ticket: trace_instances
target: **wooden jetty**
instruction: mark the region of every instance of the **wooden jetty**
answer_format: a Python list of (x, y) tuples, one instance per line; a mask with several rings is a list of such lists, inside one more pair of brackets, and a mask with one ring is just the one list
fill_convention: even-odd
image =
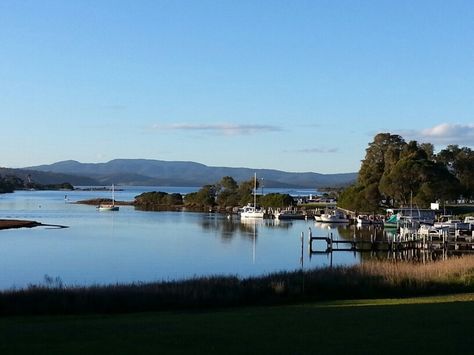
[[(474, 231), (469, 234), (465, 234), (455, 233), (454, 235), (446, 233), (423, 235), (417, 234), (399, 235), (382, 240), (378, 240), (372, 236), (370, 240), (361, 240), (355, 238), (351, 240), (343, 239), (334, 239), (332, 232), (325, 237), (319, 236), (313, 236), (310, 227), (308, 236), (309, 254), (326, 254), (339, 251), (360, 252), (394, 252), (417, 251), (442, 252), (455, 254), (458, 253), (474, 253)], [(323, 242), (323, 247), (318, 249), (314, 247), (314, 242), (318, 241)]]

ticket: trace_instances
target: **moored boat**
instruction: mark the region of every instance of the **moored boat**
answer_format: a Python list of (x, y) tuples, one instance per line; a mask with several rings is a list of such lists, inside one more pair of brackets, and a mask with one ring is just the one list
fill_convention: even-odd
[(321, 215), (321, 222), (324, 223), (349, 223), (349, 220), (345, 214), (340, 211), (336, 209), (332, 211)]
[(247, 206), (243, 207), (240, 211), (240, 215), (241, 219), (252, 218), (264, 218), (265, 215), (265, 211), (258, 207), (257, 208), (256, 199), (257, 181), (256, 172), (254, 175), (254, 184), (253, 201), (253, 205), (249, 203)]
[(450, 230), (466, 230), (470, 229), (470, 223), (467, 223), (460, 220), (451, 216), (445, 215), (447, 216), (441, 216), (439, 220), (433, 224), (437, 228), (447, 228)]
[(119, 206), (116, 206), (115, 203), (114, 185), (112, 185), (112, 200), (111, 204), (101, 204), (97, 207), (99, 211), (117, 211), (119, 210)]
[(273, 214), (275, 218), (276, 219), (283, 220), (306, 219), (306, 215), (302, 212), (297, 210), (293, 210), (289, 209), (291, 210), (284, 210), (278, 211)]
[(474, 229), (474, 216), (466, 216), (464, 220), (464, 223), (470, 224), (472, 229), (473, 227)]
[(245, 219), (246, 218), (264, 218), (265, 212), (259, 208), (257, 208), (251, 204), (247, 204), (249, 205), (243, 207), (240, 212), (240, 217)]

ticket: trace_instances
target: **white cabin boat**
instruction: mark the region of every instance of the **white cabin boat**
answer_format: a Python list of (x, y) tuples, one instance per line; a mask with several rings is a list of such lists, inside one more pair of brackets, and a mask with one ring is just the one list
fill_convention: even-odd
[(349, 223), (349, 220), (344, 213), (336, 209), (332, 211), (321, 215), (320, 218), (322, 223)]
[(248, 205), (242, 208), (240, 213), (240, 217), (243, 218), (264, 218), (264, 214), (265, 215), (264, 211), (259, 208), (255, 208), (252, 204), (248, 204)]
[(471, 224), (469, 225), (474, 226), (474, 216), (466, 216), (464, 220), (464, 223)]

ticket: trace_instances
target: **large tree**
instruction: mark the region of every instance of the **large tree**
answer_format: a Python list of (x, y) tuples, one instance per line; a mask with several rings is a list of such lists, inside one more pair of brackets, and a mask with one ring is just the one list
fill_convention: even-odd
[(474, 158), (470, 149), (451, 146), (435, 156), (433, 145), (429, 143), (420, 144), (415, 141), (405, 142), (401, 136), (385, 133), (381, 133), (376, 135), (366, 150), (366, 155), (361, 165), (358, 179), (355, 185), (345, 190), (341, 195), (339, 202), (341, 206), (349, 209), (368, 212), (378, 209), (382, 201), (389, 205), (407, 205), (412, 201), (425, 208), (430, 202), (457, 198), (462, 190), (468, 196), (472, 196), (474, 180)]
[(369, 146), (366, 150), (366, 156), (362, 162), (358, 177), (357, 183), (362, 189), (360, 190), (370, 209), (374, 209), (379, 205), (380, 201), (383, 197), (380, 191), (380, 181), (384, 175), (391, 171), (400, 158), (400, 156), (406, 144), (402, 137), (398, 135), (393, 135), (389, 133), (379, 133), (374, 138), (373, 142), (369, 143)]
[(462, 192), (464, 196), (471, 199), (474, 198), (474, 152), (470, 148), (464, 147), (461, 148), (457, 145), (450, 145), (445, 149), (440, 151), (435, 157), (436, 160), (446, 165), (450, 172), (459, 179), (463, 190)]

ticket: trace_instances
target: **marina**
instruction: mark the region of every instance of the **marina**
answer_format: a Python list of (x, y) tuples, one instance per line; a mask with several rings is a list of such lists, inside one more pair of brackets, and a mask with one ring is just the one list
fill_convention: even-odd
[[(174, 280), (219, 274), (246, 277), (262, 275), (283, 270), (292, 271), (301, 268), (301, 260), (306, 268), (358, 264), (370, 253), (379, 258), (403, 257), (402, 253), (416, 257), (420, 253), (439, 256), (474, 252), (472, 231), (463, 232), (446, 228), (439, 231), (433, 227), (413, 230), (407, 229), (387, 228), (375, 223), (358, 225), (353, 217), (350, 224), (344, 211), (326, 213), (345, 220), (337, 223), (318, 222), (316, 218), (318, 210), (297, 208), (273, 211), (274, 218), (239, 218), (238, 214), (228, 214), (209, 212), (170, 211), (150, 212), (139, 210), (130, 205), (120, 205), (120, 211), (113, 213), (101, 213), (95, 206), (74, 203), (81, 200), (110, 198), (111, 189), (84, 189), (67, 192), (67, 197), (63, 191), (18, 191), (13, 194), (0, 195), (0, 219), (36, 221), (35, 228), (5, 229), (0, 232), (0, 268), (5, 271), (0, 275), (0, 289), (41, 284), (46, 276), (61, 279), (66, 285), (84, 285)], [(174, 187), (128, 187), (115, 189), (117, 201), (131, 201), (144, 191), (161, 190), (184, 193), (193, 189)], [(300, 251), (300, 234), (311, 229), (312, 234), (302, 255)]]
[[(235, 215), (228, 219), (225, 214), (200, 212), (174, 211), (149, 212), (138, 210), (131, 206), (120, 206), (120, 211), (111, 213), (99, 212), (95, 205), (75, 204), (76, 201), (110, 197), (109, 189), (101, 191), (18, 191), (12, 194), (0, 194), (0, 219), (36, 221), (43, 224), (65, 226), (69, 227), (60, 229), (44, 226), (2, 230), (0, 236), (0, 289), (5, 289), (43, 283), (46, 275), (59, 278), (67, 285), (84, 285), (126, 283), (183, 279), (211, 275), (236, 275), (246, 277), (299, 268), (299, 233), (309, 227), (323, 232), (327, 226), (315, 226), (314, 220), (296, 220), (250, 219), (245, 224)], [(120, 201), (131, 201), (144, 191), (163, 190), (170, 192), (184, 192), (193, 190), (176, 187), (121, 187), (115, 190), (115, 198)], [(360, 262), (359, 257), (348, 254), (336, 258), (335, 262), (345, 266)], [(309, 259), (306, 254), (306, 265), (310, 267), (325, 266), (329, 263), (326, 257)], [(340, 226), (341, 233), (348, 226)], [(332, 232), (339, 233), (337, 228)]]

